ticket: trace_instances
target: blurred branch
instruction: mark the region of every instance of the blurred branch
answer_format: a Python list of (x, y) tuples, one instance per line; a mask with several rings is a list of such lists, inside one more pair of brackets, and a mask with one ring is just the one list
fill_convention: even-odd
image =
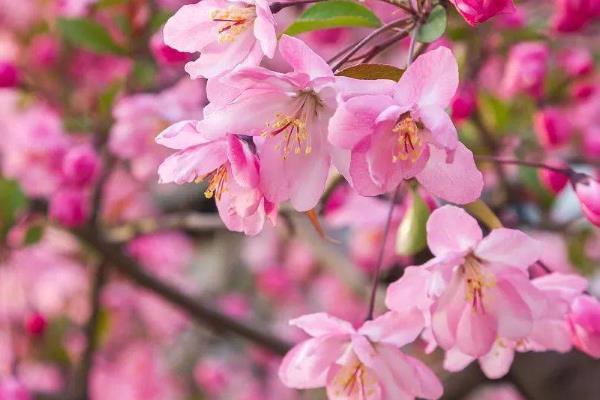
[(154, 293), (187, 313), (194, 319), (220, 333), (233, 333), (267, 349), (276, 354), (283, 355), (291, 348), (291, 344), (260, 329), (248, 325), (217, 311), (208, 305), (183, 293), (178, 289), (149, 274), (140, 267), (134, 259), (125, 254), (120, 246), (108, 242), (94, 229), (89, 226), (75, 231), (76, 235), (97, 251), (105, 261), (109, 261), (117, 270), (138, 285)]

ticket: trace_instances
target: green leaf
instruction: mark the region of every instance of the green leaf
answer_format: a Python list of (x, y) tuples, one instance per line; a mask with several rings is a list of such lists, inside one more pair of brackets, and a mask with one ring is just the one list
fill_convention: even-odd
[(428, 18), (426, 22), (421, 26), (417, 35), (417, 39), (419, 42), (428, 43), (432, 42), (436, 40), (443, 35), (446, 29), (447, 21), (446, 9), (442, 5), (438, 5), (432, 9)]
[(88, 19), (80, 18), (66, 19), (62, 18), (58, 20), (58, 29), (63, 37), (74, 45), (97, 53), (102, 53), (123, 54), (125, 49), (115, 43), (107, 30), (103, 26), (98, 23)]
[(429, 208), (416, 191), (417, 190), (411, 189), (411, 204), (404, 217), (399, 227), (396, 238), (396, 252), (401, 255), (411, 256), (421, 251), (426, 248), (426, 224), (430, 214)]
[(98, 97), (98, 111), (99, 115), (103, 116), (110, 115), (113, 105), (119, 93), (123, 87), (123, 81), (119, 79), (112, 82)]
[(485, 126), (492, 132), (501, 132), (506, 129), (511, 117), (509, 107), (504, 101), (488, 93), (481, 91), (478, 97), (479, 114)]
[(381, 26), (381, 22), (375, 14), (365, 7), (353, 1), (337, 0), (332, 0), (323, 2), (317, 3), (309, 8), (293, 23), (286, 29), (285, 33), (289, 35), (296, 35), (303, 32), (339, 27), (377, 27)]
[(398, 68), (390, 65), (380, 64), (361, 64), (344, 69), (335, 75), (348, 77), (356, 79), (366, 80), (387, 79), (395, 81), (398, 81), (404, 72), (404, 70)]
[(8, 180), (0, 179), (0, 238), (3, 238), (14, 223), (19, 211), (26, 206), (27, 200), (24, 194), (21, 190), (17, 182)]
[(44, 227), (41, 225), (33, 225), (27, 229), (23, 243), (27, 246), (32, 245), (37, 243), (42, 239), (44, 231)]

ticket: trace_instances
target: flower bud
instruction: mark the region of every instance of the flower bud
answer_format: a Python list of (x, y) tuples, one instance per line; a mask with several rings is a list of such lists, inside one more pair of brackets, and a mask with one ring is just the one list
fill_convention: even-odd
[(577, 196), (580, 202), (581, 208), (586, 217), (595, 225), (600, 226), (600, 182), (590, 176), (579, 174), (573, 178), (573, 185)]
[(81, 190), (73, 189), (64, 189), (66, 190), (61, 190), (54, 194), (50, 202), (50, 216), (62, 224), (68, 227), (76, 227), (81, 225), (86, 221), (89, 212), (86, 195)]
[(545, 43), (537, 42), (523, 42), (512, 47), (506, 66), (503, 82), (503, 87), (506, 96), (510, 97), (522, 92), (524, 92), (536, 98), (542, 97), (545, 76), (547, 71), (549, 58), (549, 50)]
[(549, 107), (536, 113), (534, 117), (534, 129), (540, 143), (540, 144), (546, 148), (555, 148), (565, 144), (569, 140), (571, 132), (571, 127), (566, 117), (561, 110), (553, 107)]
[[(538, 175), (541, 182), (551, 193), (557, 194), (562, 191), (569, 181), (569, 176), (566, 174), (544, 168), (538, 169)], [(567, 168), (567, 165), (561, 162), (549, 162), (546, 164), (560, 168), (562, 167)]]
[(45, 317), (39, 313), (35, 312), (26, 317), (25, 326), (26, 330), (31, 336), (38, 337), (43, 335), (47, 327), (47, 321)]
[(86, 144), (74, 147), (69, 150), (63, 159), (62, 168), (63, 175), (69, 183), (79, 186), (84, 186), (93, 182), (96, 178), (100, 170), (100, 159), (97, 153), (91, 146)]
[(466, 21), (470, 25), (474, 26), (483, 22), (500, 13), (510, 13), (515, 11), (515, 7), (512, 0), (498, 0), (494, 1), (482, 0), (449, 0), (456, 8)]
[(19, 83), (20, 79), (19, 78), (19, 73), (16, 67), (13, 63), (4, 61), (0, 61), (0, 88), (11, 88), (16, 87)]
[(469, 86), (461, 87), (457, 92), (451, 103), (451, 109), (452, 117), (455, 122), (459, 122), (469, 118), (473, 112), (476, 106), (475, 92), (473, 88)]

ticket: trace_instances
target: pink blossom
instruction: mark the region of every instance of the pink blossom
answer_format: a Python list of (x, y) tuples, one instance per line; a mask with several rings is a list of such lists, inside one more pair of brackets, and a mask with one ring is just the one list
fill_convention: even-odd
[(100, 172), (101, 164), (100, 158), (96, 151), (88, 144), (75, 146), (68, 150), (62, 162), (62, 172), (67, 182), (77, 186), (85, 186), (94, 182)]
[(472, 394), (470, 394), (466, 400), (526, 400), (518, 391), (516, 388), (509, 384), (500, 384), (486, 385), (476, 389)]
[(545, 44), (538, 42), (522, 42), (512, 47), (509, 54), (509, 58), (506, 65), (502, 84), (504, 93), (506, 96), (510, 97), (522, 92), (526, 93), (536, 98), (542, 97), (544, 80), (547, 71), (549, 58), (549, 52), (548, 48)]
[(600, 226), (600, 182), (593, 178), (585, 175), (581, 175), (575, 178), (574, 185), (575, 192), (580, 202), (581, 208), (583, 212), (590, 222), (591, 222), (595, 225)]
[(435, 258), (420, 267), (407, 267), (402, 278), (388, 288), (386, 303), (390, 309), (399, 311), (418, 307), (431, 321), (431, 325), (436, 342), (443, 348), (448, 350), (455, 347), (462, 353), (477, 357), (488, 353), (497, 337), (517, 339), (527, 335), (532, 329), (535, 313), (535, 303), (532, 299), (539, 297), (538, 290), (529, 282), (527, 268), (539, 258), (540, 249), (535, 241), (520, 231), (502, 228), (494, 230), (484, 239), (477, 222), (462, 209), (452, 206), (443, 206), (432, 213), (427, 224), (427, 242)]
[(575, 78), (584, 76), (590, 74), (594, 69), (594, 61), (589, 51), (584, 48), (571, 48), (561, 52), (559, 62), (569, 76)]
[(595, 158), (600, 157), (600, 125), (596, 126), (591, 126), (586, 129), (582, 132), (582, 150), (585, 156), (591, 159)]
[(160, 231), (145, 235), (138, 236), (127, 245), (128, 252), (144, 266), (161, 277), (171, 277), (179, 276), (188, 264), (193, 256), (193, 243), (185, 234), (175, 231)]
[(468, 203), (479, 197), (483, 184), (483, 179), (474, 162), (472, 153), (458, 141), (457, 131), (444, 109), (450, 104), (458, 85), (458, 69), (455, 58), (449, 49), (442, 47), (424, 54), (411, 64), (397, 84), (388, 80), (362, 81), (339, 77), (340, 93), (338, 97), (338, 107), (329, 124), (329, 139), (332, 144), (344, 150), (345, 154), (334, 156), (334, 163), (360, 195), (371, 196), (391, 191), (403, 180), (414, 177), (432, 194), (456, 203)]
[(326, 178), (329, 172), (331, 147), (326, 141), (327, 123), (334, 110), (335, 102), (333, 85), (334, 77), (330, 67), (304, 43), (298, 39), (283, 35), (279, 44), (279, 53), (294, 70), (284, 75), (259, 67), (248, 67), (239, 69), (208, 85), (211, 111), (198, 126), (212, 136), (224, 131), (261, 137), (256, 140), (261, 165), (260, 174), (260, 186), (267, 199), (274, 203), (290, 200), (293, 207), (300, 211), (307, 211), (315, 206), (324, 190)]
[[(544, 168), (540, 168), (542, 169), (538, 169), (538, 175), (542, 184), (553, 194), (557, 194), (563, 190), (569, 182), (569, 178), (567, 174)], [(564, 162), (560, 161), (550, 161), (546, 164), (552, 166), (559, 168), (566, 168), (568, 167)]]
[(112, 173), (108, 179), (103, 190), (101, 209), (101, 214), (103, 218), (107, 223), (111, 224), (138, 219), (156, 214), (156, 208), (153, 203), (150, 194), (144, 190), (144, 186), (138, 181), (133, 178), (128, 172), (121, 168), (117, 168)]
[(413, 399), (417, 397), (428, 399), (438, 399), (442, 393), (441, 383), (429, 368), (420, 361), (401, 352), (400, 347), (414, 340), (423, 327), (423, 320), (420, 314), (413, 312), (401, 314), (390, 312), (373, 321), (368, 321), (357, 331), (347, 322), (323, 313), (307, 315), (290, 321), (290, 324), (304, 330), (311, 338), (297, 345), (285, 356), (279, 371), (280, 378), (286, 386), (301, 389), (326, 387), (329, 399), (359, 399), (371, 400)]
[(555, 0), (556, 7), (555, 14), (552, 20), (552, 25), (555, 30), (562, 33), (576, 32), (584, 27), (591, 21), (593, 17), (597, 16), (600, 9), (596, 0)]
[(194, 4), (182, 6), (167, 22), (164, 29), (165, 43), (172, 48), (184, 52), (201, 52), (200, 57), (195, 61), (188, 63), (185, 68), (192, 78), (203, 77), (215, 77), (238, 66), (251, 66), (258, 65), (264, 56), (272, 58), (274, 54), (277, 42), (275, 30), (275, 21), (268, 4), (265, 0), (249, 0), (245, 1), (223, 0), (206, 0)]
[(18, 85), (20, 80), (19, 76), (19, 72), (16, 66), (12, 63), (0, 60), (0, 88), (12, 88)]
[(51, 217), (60, 223), (68, 227), (76, 227), (84, 224), (89, 215), (88, 197), (81, 189), (63, 189), (54, 193), (51, 198), (49, 207), (50, 207), (49, 213)]
[(25, 328), (28, 333), (34, 337), (38, 337), (43, 335), (47, 327), (48, 323), (46, 318), (40, 313), (32, 313), (25, 319)]
[(537, 112), (534, 116), (534, 129), (540, 143), (545, 147), (550, 149), (562, 146), (570, 139), (572, 130), (567, 113), (560, 109), (555, 107), (547, 107)]
[(32, 398), (29, 392), (25, 386), (15, 378), (11, 377), (2, 377), (0, 380), (0, 399), (7, 400), (29, 400)]
[(277, 212), (277, 206), (266, 199), (258, 187), (259, 173), (259, 161), (248, 144), (235, 135), (222, 135), (214, 138), (199, 129), (199, 121), (182, 121), (164, 130), (156, 139), (157, 143), (178, 151), (163, 161), (158, 170), (161, 184), (172, 182), (180, 184), (203, 180), (208, 181), (205, 193), (206, 198), (215, 197), (220, 216), (230, 230), (244, 232), (249, 235), (255, 235), (262, 230), (265, 220), (270, 220), (274, 225)]
[(108, 145), (111, 152), (120, 158), (131, 161), (133, 175), (140, 180), (146, 180), (155, 177), (157, 167), (164, 158), (168, 155), (168, 151), (154, 142), (156, 134), (177, 121), (201, 118), (202, 114), (201, 106), (204, 102), (203, 87), (202, 83), (184, 79), (173, 87), (158, 94), (140, 94), (120, 99), (115, 106), (113, 112), (116, 121), (112, 128)]
[(600, 358), (600, 304), (596, 298), (587, 295), (583, 295), (576, 298), (571, 305), (571, 312), (569, 315), (569, 322), (571, 330), (573, 342), (578, 349), (595, 358)]
[(451, 113), (453, 121), (460, 122), (469, 118), (475, 109), (476, 105), (476, 93), (475, 89), (471, 86), (463, 86), (465, 87), (460, 87), (453, 99), (451, 105)]
[(512, 0), (450, 0), (452, 4), (456, 7), (458, 11), (470, 25), (474, 26), (487, 20), (500, 13), (511, 13), (515, 11), (515, 7)]

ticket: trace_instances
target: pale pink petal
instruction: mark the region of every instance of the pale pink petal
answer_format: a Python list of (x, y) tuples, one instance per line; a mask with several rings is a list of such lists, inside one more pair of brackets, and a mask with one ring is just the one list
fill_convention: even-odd
[(447, 205), (437, 209), (432, 213), (427, 222), (427, 242), (430, 249), (435, 256), (442, 256), (451, 253), (461, 253), (466, 252), (474, 248), (483, 237), (481, 229), (475, 219), (462, 209), (451, 205)]
[(421, 120), (425, 127), (431, 134), (432, 139), (437, 146), (450, 150), (455, 149), (458, 143), (458, 133), (449, 115), (440, 107), (434, 105), (419, 108), (418, 112), (420, 120)]
[(449, 49), (445, 47), (439, 47), (420, 56), (407, 69), (398, 83), (394, 97), (402, 104), (417, 104), (420, 106), (437, 105), (441, 108), (446, 108), (450, 103), (457, 89), (459, 80), (458, 67), (455, 57)]
[(429, 296), (429, 287), (432, 277), (432, 273), (424, 268), (411, 266), (405, 269), (402, 277), (388, 287), (386, 294), (385, 304), (390, 309), (399, 312), (406, 312), (411, 310), (417, 308), (423, 311), (429, 311), (432, 301)]
[[(329, 399), (342, 400), (353, 400), (357, 399), (364, 400), (383, 400), (382, 390), (374, 371), (370, 368), (365, 368), (353, 352), (342, 365), (336, 364), (330, 368), (327, 380), (326, 394)], [(359, 379), (356, 374), (360, 368), (361, 374)], [(369, 346), (368, 342), (364, 345)]]
[(473, 357), (463, 353), (455, 347), (446, 351), (443, 365), (445, 370), (452, 372), (458, 372), (462, 370), (468, 366), (472, 362), (477, 358)]
[(257, 17), (254, 23), (254, 35), (260, 44), (262, 51), (267, 57), (272, 58), (274, 55), (277, 44), (277, 40), (275, 26), (275, 20), (270, 10), (268, 2), (264, 0), (257, 0), (255, 1)]
[(503, 228), (494, 229), (493, 231), (478, 244), (475, 253), (478, 257), (486, 261), (518, 267), (525, 269), (534, 263), (540, 257), (542, 249), (539, 243), (521, 231)]
[(457, 204), (465, 204), (477, 200), (479, 197), (483, 188), (483, 176), (476, 166), (473, 155), (463, 144), (459, 142), (454, 153), (453, 161), (447, 162), (448, 155), (446, 151), (440, 149), (435, 146), (429, 146), (430, 152), (430, 158), (424, 169), (416, 176), (417, 180), (433, 195)]
[(337, 318), (324, 313), (315, 313), (311, 314), (305, 315), (290, 321), (290, 325), (295, 326), (305, 331), (309, 336), (318, 336), (334, 334), (342, 335), (355, 333), (355, 330), (349, 322)]
[(465, 308), (470, 306), (465, 303), (465, 298), (466, 288), (463, 279), (456, 273), (446, 289), (440, 297), (432, 310), (432, 317), (431, 321), (433, 334), (435, 339), (439, 346), (445, 349), (450, 349), (454, 347), (456, 342), (456, 334), (459, 321)]
[(479, 358), (479, 362), (482, 370), (489, 379), (499, 379), (506, 375), (510, 369), (514, 358), (514, 351), (512, 347), (504, 344), (500, 341), (497, 341), (489, 353)]
[[(349, 171), (350, 181), (353, 187), (357, 192), (359, 194), (363, 196), (375, 196), (384, 193), (384, 191), (374, 180), (370, 173), (367, 157), (367, 149), (356, 149), (351, 152), (350, 158)], [(368, 138), (365, 143), (358, 145), (368, 147)]]
[(494, 316), (488, 313), (476, 310), (468, 303), (464, 309), (456, 330), (456, 345), (459, 350), (474, 357), (479, 357), (484, 355), (489, 352), (493, 344), (497, 337), (497, 322)]
[(299, 389), (315, 388), (325, 386), (330, 368), (334, 365), (335, 361), (342, 355), (349, 342), (347, 337), (339, 336), (335, 335), (331, 336), (328, 335), (307, 340), (295, 346), (291, 351), (287, 353), (282, 362), (279, 371), (279, 377), (286, 386)]
[(164, 41), (168, 46), (183, 52), (195, 52), (199, 51), (209, 44), (217, 39), (216, 32), (212, 29), (215, 25), (210, 16), (211, 9), (215, 7), (215, 2), (210, 0), (205, 0), (195, 4), (185, 5), (178, 10), (167, 22), (164, 28)]
[(438, 378), (429, 367), (419, 360), (413, 357), (405, 356), (406, 361), (413, 367), (417, 376), (416, 382), (419, 384), (419, 388), (413, 393), (416, 397), (426, 399), (437, 399), (441, 397), (443, 393), (443, 388), (442, 384)]
[(359, 333), (366, 336), (373, 342), (381, 342), (401, 347), (414, 341), (421, 332), (424, 327), (425, 321), (421, 311), (414, 309), (407, 312), (388, 312), (374, 320), (366, 321), (360, 329)]
[(222, 165), (227, 161), (227, 145), (225, 140), (221, 140), (195, 146), (178, 152), (170, 156), (162, 162), (158, 169), (159, 179), (159, 183), (166, 183), (173, 182), (178, 184), (189, 183), (213, 171)]
[(333, 72), (327, 63), (308, 46), (302, 41), (296, 38), (283, 34), (279, 42), (279, 51), (288, 64), (292, 67), (295, 72), (305, 73), (313, 79), (321, 77), (329, 77), (333, 78)]
[(234, 178), (240, 186), (248, 188), (253, 188), (257, 186), (259, 181), (258, 170), (258, 162), (256, 156), (251, 151), (248, 145), (234, 135), (230, 135), (227, 137), (228, 147), (228, 157)]
[(190, 120), (186, 120), (175, 123), (164, 130), (156, 137), (156, 143), (172, 149), (180, 150), (200, 144), (205, 143), (211, 139), (202, 134), (197, 128), (198, 121)]
[[(519, 291), (513, 286), (509, 280), (505, 279), (501, 276), (497, 276), (495, 286), (485, 291), (486, 303), (497, 319), (498, 329), (498, 336), (516, 340), (527, 336), (533, 327), (533, 317), (528, 305), (522, 298)], [(526, 277), (516, 278), (516, 274), (512, 279), (520, 279), (523, 281), (520, 289), (522, 290), (523, 286), (528, 284)], [(536, 290), (530, 283), (529, 286), (530, 290)]]

